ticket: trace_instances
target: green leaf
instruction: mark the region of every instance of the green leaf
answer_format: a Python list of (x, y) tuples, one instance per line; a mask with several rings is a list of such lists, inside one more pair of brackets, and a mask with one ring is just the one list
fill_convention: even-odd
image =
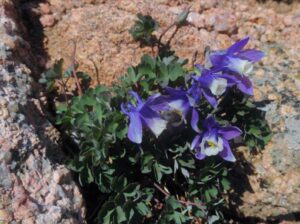
[(247, 132), (254, 135), (256, 137), (260, 137), (261, 133), (261, 132), (258, 128), (254, 127), (250, 128)]
[(168, 167), (163, 165), (156, 162), (155, 162), (153, 166), (154, 170), (155, 176), (158, 182), (160, 182), (161, 179), (163, 174), (169, 174), (173, 173), (173, 171), (171, 167)]
[(162, 173), (166, 174), (170, 174), (174, 172), (173, 171), (171, 167), (168, 167), (161, 164), (159, 164), (160, 170), (161, 168)]
[(52, 92), (54, 90), (55, 86), (55, 82), (53, 81), (48, 81), (47, 83), (47, 87), (46, 88), (47, 92)]
[(146, 216), (149, 212), (149, 208), (144, 204), (146, 203), (140, 202), (139, 202), (136, 207), (137, 210), (141, 215)]
[(183, 168), (181, 168), (181, 173), (187, 178), (191, 177), (190, 176), (190, 175), (187, 169)]
[(157, 182), (158, 181), (159, 183), (162, 177), (162, 173), (159, 165), (156, 161), (153, 166), (154, 167), (154, 171)]
[(128, 77), (131, 83), (136, 83), (139, 79), (139, 75), (136, 74), (134, 69), (133, 67), (129, 67), (127, 70)]
[(123, 192), (124, 195), (129, 198), (132, 197), (133, 197), (138, 193), (136, 192), (140, 189), (140, 185), (138, 185), (135, 183), (131, 183), (125, 187), (122, 192)]
[(156, 63), (156, 62), (155, 58), (154, 58), (147, 54), (146, 54), (142, 56), (141, 63), (144, 64), (149, 65), (152, 70), (155, 69)]
[(63, 77), (66, 78), (70, 77), (70, 75), (71, 77), (73, 73), (73, 69), (72, 66), (69, 66), (67, 70), (63, 73)]
[(54, 65), (53, 70), (56, 75), (56, 77), (61, 77), (63, 72), (63, 64), (64, 60), (63, 59), (59, 59), (61, 60), (56, 61)]
[(212, 198), (216, 198), (218, 194), (218, 191), (216, 187), (214, 186), (212, 186), (208, 191), (210, 195)]
[(63, 77), (67, 78), (73, 75), (73, 65), (74, 67), (74, 71), (76, 71), (78, 69), (79, 65), (78, 63), (75, 63), (75, 65), (71, 64), (68, 68), (63, 74)]
[(154, 31), (158, 28), (158, 23), (150, 16), (149, 15), (145, 15), (145, 16), (139, 13), (140, 14), (137, 14), (138, 19), (135, 23), (130, 29), (129, 32), (135, 40), (141, 41), (141, 42), (149, 45), (150, 43), (151, 45), (151, 36)]
[(59, 103), (57, 107), (56, 106), (57, 113), (61, 114), (67, 112), (68, 110), (68, 105), (65, 103)]
[(179, 164), (184, 167), (192, 169), (195, 169), (195, 160), (193, 159), (189, 159), (186, 161), (182, 159), (178, 159)]
[(141, 81), (140, 84), (142, 88), (143, 88), (145, 92), (149, 92), (150, 88), (150, 86), (148, 82), (146, 81)]
[(74, 159), (73, 160), (69, 160), (67, 163), (67, 167), (71, 170), (77, 172), (81, 172), (84, 168), (84, 164), (80, 163), (78, 160)]
[(153, 155), (149, 153), (146, 153), (142, 155), (141, 160), (142, 158), (141, 165), (141, 172), (144, 173), (149, 173), (151, 172), (151, 168), (154, 161), (154, 157)]
[(113, 202), (109, 201), (105, 203), (104, 204), (101, 208), (98, 214), (98, 219), (103, 220), (103, 223), (106, 224), (111, 224), (111, 218), (113, 211), (114, 213), (115, 208), (115, 204)]
[(211, 197), (209, 193), (209, 190), (206, 190), (204, 194), (205, 194), (206, 201), (209, 203), (209, 201), (210, 203), (212, 199), (211, 198)]
[(127, 220), (126, 217), (126, 215), (122, 208), (119, 206), (116, 207), (117, 219), (118, 223), (121, 223)]
[(174, 196), (171, 196), (166, 199), (166, 204), (172, 208), (174, 210), (180, 208), (181, 208), (181, 204), (176, 200)]
[(221, 181), (221, 183), (223, 187), (224, 191), (228, 191), (230, 188), (230, 183), (226, 178), (222, 178)]
[(77, 72), (76, 74), (78, 78), (79, 78), (86, 81), (91, 81), (91, 77), (86, 73), (82, 72)]
[(89, 184), (93, 182), (94, 180), (93, 174), (91, 170), (88, 166), (85, 166), (79, 175), (79, 181), (82, 186), (86, 184)]
[(237, 115), (244, 116), (246, 114), (245, 111), (239, 111), (238, 110)]
[(112, 188), (117, 192), (121, 192), (127, 184), (127, 178), (123, 176), (118, 176), (114, 177), (114, 178), (112, 182)]
[(172, 56), (162, 58), (162, 61), (164, 65), (169, 66), (167, 65), (171, 64), (171, 62), (172, 62), (177, 58), (173, 55), (170, 55)]

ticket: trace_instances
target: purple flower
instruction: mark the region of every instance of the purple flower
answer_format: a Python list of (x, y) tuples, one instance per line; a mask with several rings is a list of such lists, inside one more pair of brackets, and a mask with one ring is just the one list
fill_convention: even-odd
[(236, 79), (232, 76), (227, 74), (219, 74), (213, 73), (213, 71), (203, 68), (199, 65), (196, 65), (197, 68), (202, 71), (200, 76), (193, 76), (193, 81), (192, 85), (188, 91), (189, 94), (194, 98), (197, 103), (203, 95), (207, 100), (213, 107), (217, 107), (217, 97), (221, 96), (226, 90), (227, 88), (232, 86), (236, 83)]
[(231, 150), (228, 140), (230, 140), (241, 135), (242, 131), (238, 128), (234, 126), (229, 126), (223, 127), (218, 124), (213, 117), (209, 117), (203, 122), (203, 127), (204, 131), (196, 136), (191, 144), (191, 148), (196, 150), (196, 158), (200, 160), (204, 159), (207, 156), (212, 156), (219, 155), (225, 160), (233, 162), (236, 160)]
[(164, 119), (162, 119), (157, 111), (160, 111), (166, 109), (166, 105), (160, 97), (160, 94), (151, 95), (144, 103), (140, 98), (136, 92), (130, 90), (129, 94), (133, 96), (136, 100), (136, 105), (130, 104), (132, 103), (127, 103), (126, 107), (121, 103), (121, 108), (122, 112), (128, 116), (130, 121), (128, 131), (128, 138), (133, 142), (139, 144), (142, 142), (143, 128), (146, 127), (150, 129), (153, 134), (157, 137), (161, 134), (166, 127), (167, 123)]
[(244, 50), (243, 49), (249, 40), (249, 36), (237, 42), (227, 49), (228, 50), (214, 52), (210, 54), (210, 59), (212, 67), (211, 69), (218, 73), (220, 71), (228, 73), (233, 73), (236, 78), (237, 86), (241, 91), (249, 95), (253, 95), (253, 90), (251, 82), (247, 76), (249, 75), (253, 68), (253, 63), (258, 62), (265, 54), (261, 51), (252, 49)]
[(170, 87), (166, 87), (168, 88), (165, 88), (167, 94), (166, 99), (168, 103), (169, 107), (169, 110), (177, 112), (183, 117), (186, 122), (187, 118), (188, 115), (191, 114), (191, 124), (192, 128), (196, 131), (199, 131), (197, 125), (199, 118), (198, 112), (196, 109), (196, 105), (195, 101), (187, 92), (187, 91), (180, 89), (175, 89)]

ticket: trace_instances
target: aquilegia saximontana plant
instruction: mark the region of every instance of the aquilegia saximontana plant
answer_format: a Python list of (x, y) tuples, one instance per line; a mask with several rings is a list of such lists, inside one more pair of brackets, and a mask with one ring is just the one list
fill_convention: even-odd
[(158, 137), (167, 127), (167, 122), (159, 114), (167, 110), (178, 110), (185, 121), (189, 113), (191, 113), (191, 127), (198, 133), (192, 143), (191, 148), (195, 150), (196, 158), (201, 160), (208, 156), (212, 156), (219, 155), (225, 160), (233, 162), (236, 160), (227, 141), (239, 136), (243, 133), (239, 128), (232, 126), (221, 127), (212, 116), (205, 119), (202, 126), (203, 132), (199, 131), (197, 124), (199, 119), (198, 110), (201, 111), (201, 98), (204, 97), (212, 107), (216, 108), (218, 104), (218, 99), (226, 93), (227, 89), (236, 87), (245, 94), (251, 95), (253, 91), (251, 82), (247, 76), (252, 71), (253, 63), (258, 61), (264, 56), (263, 52), (256, 50), (242, 50), (249, 40), (249, 37), (237, 42), (226, 50), (213, 52), (209, 57), (211, 64), (211, 68), (205, 68), (196, 64), (196, 68), (200, 70), (200, 75), (193, 75), (189, 87), (185, 89), (182, 87), (175, 89), (169, 87), (165, 87), (165, 91), (167, 95), (163, 96), (157, 93), (151, 96), (144, 103), (134, 91), (129, 93), (136, 98), (137, 104), (136, 108), (128, 102), (129, 111), (125, 110), (122, 103), (122, 111), (128, 116), (130, 121), (128, 132), (128, 137), (132, 142), (142, 144), (142, 138), (143, 128), (148, 128)]
[[(263, 147), (271, 137), (270, 132), (261, 112), (251, 101), (250, 97), (254, 92), (249, 76), (253, 68), (253, 64), (261, 59), (264, 55), (261, 51), (244, 49), (250, 38), (246, 38), (234, 44), (226, 50), (216, 51), (206, 55), (205, 66), (198, 64), (191, 70), (185, 68), (186, 61), (179, 58), (165, 45), (159, 41), (164, 40), (151, 35), (159, 26), (152, 17), (139, 15), (139, 19), (130, 31), (134, 38), (144, 45), (158, 48), (158, 54), (155, 58), (145, 54), (138, 65), (128, 68), (127, 74), (110, 87), (102, 86), (88, 89), (83, 95), (74, 97), (70, 100), (65, 96), (67, 104), (59, 107), (57, 111), (57, 123), (65, 128), (65, 132), (77, 145), (79, 150), (74, 152), (68, 167), (78, 173), (79, 182), (92, 192), (95, 199), (91, 201), (89, 215), (99, 223), (109, 224), (130, 223), (156, 223), (161, 224), (176, 223), (215, 223), (224, 219), (222, 212), (225, 203), (224, 196), (231, 186), (227, 176), (234, 161), (238, 167), (240, 157), (236, 153), (234, 149), (235, 138), (241, 138), (251, 148)], [(48, 80), (51, 87), (55, 84), (53, 77), (70, 77), (71, 73), (60, 74), (62, 61), (53, 70), (46, 74), (44, 82)], [(179, 18), (184, 21), (189, 12), (184, 12)], [(172, 26), (181, 26), (185, 23), (175, 22)], [(83, 73), (78, 72), (77, 76), (82, 77)], [(93, 184), (90, 190), (89, 184)], [(97, 192), (93, 186), (97, 186)]]

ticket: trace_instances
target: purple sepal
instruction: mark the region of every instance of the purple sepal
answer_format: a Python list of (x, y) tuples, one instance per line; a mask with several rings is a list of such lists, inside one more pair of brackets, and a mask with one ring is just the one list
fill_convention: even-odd
[(236, 161), (236, 160), (231, 150), (228, 140), (230, 140), (241, 135), (242, 131), (238, 128), (234, 126), (229, 126), (223, 127), (213, 118), (215, 117), (210, 116), (204, 120), (203, 125), (203, 131), (201, 134), (197, 134), (193, 140), (191, 144), (191, 148), (195, 150), (195, 155), (197, 159), (202, 160), (207, 156), (218, 155), (224, 159), (224, 160), (232, 162)]
[(224, 139), (223, 142), (223, 147), (224, 147), (223, 151), (219, 153), (219, 157), (220, 156), (225, 160), (231, 162), (235, 162), (236, 160), (233, 154), (229, 144), (227, 140)]
[(145, 127), (151, 130), (151, 131), (157, 138), (161, 134), (166, 127), (166, 121), (160, 117), (158, 112), (163, 110), (167, 108), (165, 104), (163, 99), (160, 94), (155, 94), (150, 96), (144, 103), (135, 91), (129, 91), (129, 94), (134, 97), (136, 101), (136, 106), (131, 103), (127, 103), (126, 106), (122, 103), (121, 106), (121, 111), (129, 117), (129, 125), (127, 137), (134, 143), (141, 144), (142, 140), (143, 132), (143, 128)]

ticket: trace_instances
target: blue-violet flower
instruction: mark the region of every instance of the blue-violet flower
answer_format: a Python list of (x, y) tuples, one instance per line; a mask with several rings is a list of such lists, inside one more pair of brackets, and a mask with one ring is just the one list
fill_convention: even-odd
[(128, 116), (130, 121), (128, 131), (128, 138), (133, 142), (139, 144), (142, 142), (143, 128), (146, 127), (150, 129), (153, 134), (157, 137), (161, 134), (166, 127), (167, 123), (164, 119), (162, 119), (157, 111), (163, 110), (166, 108), (165, 104), (161, 98), (160, 99), (160, 94), (151, 95), (144, 103), (135, 91), (129, 91), (129, 94), (136, 99), (136, 106), (128, 102), (127, 105), (121, 104), (121, 108), (122, 112)]
[(262, 51), (252, 49), (244, 50), (243, 49), (249, 40), (249, 36), (235, 43), (230, 47), (226, 50), (222, 51), (217, 51), (210, 54), (210, 59), (212, 67), (210, 68), (216, 72), (222, 71), (228, 73), (233, 73), (236, 79), (237, 87), (243, 92), (249, 95), (253, 95), (253, 91), (252, 84), (248, 77), (247, 77), (251, 72), (253, 68), (253, 63), (260, 61), (264, 54)]
[(210, 156), (219, 155), (225, 160), (232, 162), (236, 161), (236, 160), (231, 150), (228, 140), (230, 140), (241, 135), (242, 131), (238, 128), (234, 126), (230, 126), (230, 125), (223, 127), (218, 124), (212, 116), (206, 119), (203, 123), (203, 127), (204, 131), (196, 136), (191, 144), (191, 148), (196, 150), (196, 158), (200, 160), (204, 159), (206, 156)]
[(167, 94), (166, 97), (167, 102), (169, 106), (169, 110), (174, 110), (180, 112), (180, 113), (186, 122), (188, 116), (191, 114), (191, 125), (194, 130), (197, 131), (199, 130), (196, 124), (197, 124), (199, 119), (199, 115), (197, 110), (196, 107), (196, 103), (195, 101), (185, 90), (181, 89), (177, 89), (169, 87), (166, 87), (165, 90)]
[(195, 66), (201, 71), (201, 75), (197, 76), (192, 76), (193, 82), (191, 86), (188, 91), (189, 94), (194, 98), (197, 103), (203, 95), (206, 99), (214, 108), (217, 107), (217, 97), (222, 95), (226, 90), (227, 88), (232, 86), (236, 84), (236, 80), (233, 76), (226, 74), (221, 74), (213, 73), (213, 71), (203, 68), (199, 65)]

